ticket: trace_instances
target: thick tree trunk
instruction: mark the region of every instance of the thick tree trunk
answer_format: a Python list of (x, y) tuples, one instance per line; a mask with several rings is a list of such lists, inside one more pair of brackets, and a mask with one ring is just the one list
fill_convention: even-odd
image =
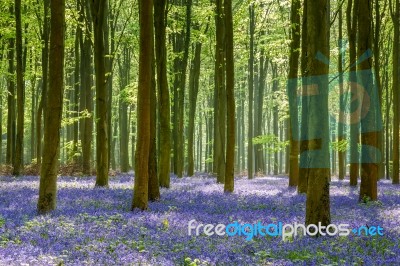
[(47, 97), (47, 111), (45, 112), (44, 135), (43, 160), (41, 167), (38, 206), (37, 204), (38, 213), (41, 214), (47, 213), (56, 208), (57, 176), (59, 167), (60, 137), (61, 121), (63, 101), (63, 85), (64, 48), (65, 0), (52, 0), (51, 11), (51, 25), (50, 48), (50, 65), (52, 66), (49, 70), (49, 89)]
[(308, 85), (317, 85), (318, 95), (308, 96), (302, 95), (307, 97), (309, 119), (307, 140), (309, 140), (308, 149), (301, 156), (308, 156), (308, 170), (309, 174), (308, 179), (306, 207), (306, 225), (313, 224), (317, 226), (319, 222), (324, 226), (330, 225), (330, 210), (329, 187), (330, 170), (329, 149), (329, 118), (328, 105), (329, 81), (328, 76), (329, 70), (329, 66), (315, 59), (318, 51), (329, 58), (329, 0), (317, 0), (306, 6), (308, 19), (307, 24), (307, 79)]
[(153, 0), (139, 0), (140, 41), (139, 54), (139, 74), (137, 118), (137, 138), (135, 160), (135, 177), (134, 192), (132, 206), (132, 211), (136, 208), (143, 210), (147, 209), (148, 205), (149, 161), (151, 136), (150, 123), (151, 120), (150, 115), (151, 94), (152, 84), (152, 69), (153, 47), (151, 44), (153, 44)]

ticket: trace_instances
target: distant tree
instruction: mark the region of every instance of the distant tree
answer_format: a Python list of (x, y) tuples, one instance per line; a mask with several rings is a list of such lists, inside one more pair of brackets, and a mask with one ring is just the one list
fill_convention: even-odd
[(64, 42), (65, 20), (65, 0), (52, 0), (51, 11), (50, 50), (49, 62), (51, 66), (49, 70), (49, 90), (47, 96), (47, 109), (45, 112), (44, 135), (43, 160), (41, 167), (40, 175), (39, 196), (37, 208), (39, 214), (45, 214), (56, 208), (57, 178), (59, 167), (60, 139), (61, 119), (63, 106), (64, 70)]
[(248, 65), (249, 69), (248, 86), (248, 137), (247, 162), (247, 166), (248, 178), (251, 179), (254, 177), (253, 156), (253, 109), (254, 73), (254, 39), (255, 23), (254, 4), (252, 3), (249, 8), (249, 12), (250, 24), (249, 28), (250, 42), (249, 58)]

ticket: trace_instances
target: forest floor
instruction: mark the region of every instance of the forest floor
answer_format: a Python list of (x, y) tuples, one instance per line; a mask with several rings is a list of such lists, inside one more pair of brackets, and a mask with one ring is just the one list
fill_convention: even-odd
[(188, 224), (190, 220), (196, 220), (195, 224), (227, 224), (237, 221), (241, 224), (272, 223), (304, 223), (306, 196), (297, 194), (296, 190), (287, 187), (288, 179), (283, 177), (260, 177), (253, 180), (237, 178), (235, 184), (235, 192), (230, 195), (223, 193), (223, 186), (215, 183), (215, 179), (204, 175), (179, 179), (172, 176), (170, 189), (161, 189), (161, 201), (150, 203), (148, 211), (130, 211), (133, 189), (133, 178), (130, 174), (111, 177), (109, 188), (94, 188), (95, 177), (59, 177), (57, 210), (50, 215), (36, 216), (39, 180), (38, 176), (10, 177), (0, 177), (0, 265), (209, 265), (398, 265), (400, 258), (400, 187), (391, 185), (387, 180), (379, 182), (379, 202), (358, 203), (358, 189), (349, 187), (348, 181), (332, 181), (330, 190), (331, 196), (331, 219), (334, 224), (349, 224), (351, 228), (362, 226), (381, 226), (384, 230), (383, 236), (359, 236), (353, 233), (348, 236), (294, 237), (254, 236), (249, 242), (245, 236), (194, 235), (194, 228), (188, 236)]

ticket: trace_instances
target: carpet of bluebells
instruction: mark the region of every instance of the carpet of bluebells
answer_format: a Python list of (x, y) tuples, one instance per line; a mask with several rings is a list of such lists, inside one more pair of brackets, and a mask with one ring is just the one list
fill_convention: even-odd
[(129, 211), (133, 194), (133, 178), (130, 174), (110, 178), (110, 188), (94, 188), (95, 177), (60, 177), (58, 183), (58, 195), (57, 210), (50, 215), (36, 216), (36, 205), (38, 197), (38, 177), (28, 176), (18, 178), (10, 177), (0, 177), (0, 265), (400, 265), (400, 187), (392, 185), (387, 181), (379, 181), (379, 202), (358, 203), (358, 188), (350, 188), (347, 181), (331, 181), (331, 217), (334, 224), (346, 223), (354, 227), (365, 225), (384, 227), (384, 236), (359, 236), (352, 234), (348, 236), (304, 237), (288, 238), (284, 240), (280, 237), (258, 236), (249, 241), (242, 236), (188, 236), (188, 222), (194, 218), (198, 223), (228, 224), (234, 221), (253, 224), (260, 221), (264, 224), (281, 222), (286, 223), (304, 223), (305, 207), (305, 196), (297, 194), (296, 190), (287, 187), (288, 179), (281, 177), (266, 177), (249, 180), (242, 178), (236, 179), (235, 192), (230, 195), (223, 193), (223, 186), (215, 183), (215, 178), (199, 175), (192, 178), (171, 178), (171, 189), (161, 189), (162, 201), (150, 203), (148, 211)]

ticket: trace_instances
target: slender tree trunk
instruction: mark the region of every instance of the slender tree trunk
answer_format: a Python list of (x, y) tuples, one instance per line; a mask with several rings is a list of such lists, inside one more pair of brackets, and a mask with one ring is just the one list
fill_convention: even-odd
[(128, 47), (124, 46), (122, 53), (122, 61), (118, 60), (119, 64), (120, 74), (120, 89), (119, 106), (120, 104), (119, 110), (120, 110), (119, 114), (120, 124), (119, 122), (120, 130), (120, 162), (120, 166), (121, 172), (128, 172), (129, 166), (129, 154), (128, 150), (129, 146), (128, 144), (129, 140), (128, 131), (128, 105), (127, 100), (122, 97), (126, 94), (124, 92), (129, 83), (130, 63), (131, 58), (130, 53)]
[(197, 98), (199, 86), (200, 66), (201, 43), (196, 43), (195, 47), (194, 58), (191, 65), (189, 81), (189, 112), (188, 135), (188, 168), (187, 172), (188, 176), (193, 176), (194, 172), (194, 140), (195, 118)]
[[(190, 68), (189, 83), (189, 121), (187, 131), (188, 129), (188, 165), (187, 176), (193, 176), (194, 172), (194, 141), (195, 117), (196, 111), (197, 97), (199, 89), (200, 65), (200, 58), (202, 46), (201, 42), (196, 42), (194, 50), (194, 57)], [(197, 30), (199, 28), (197, 25)]]
[[(359, 3), (360, 0), (349, 0), (346, 14), (347, 18), (347, 29), (349, 36), (349, 46), (350, 68), (350, 81), (351, 91), (356, 91), (355, 84), (357, 83), (356, 68), (356, 42), (357, 22)], [(350, 125), (350, 186), (357, 186), (357, 181), (359, 174), (359, 155), (358, 148), (360, 135), (359, 128), (359, 123), (355, 123)]]
[(255, 25), (254, 6), (252, 3), (249, 8), (250, 24), (250, 45), (249, 68), (249, 80), (248, 84), (249, 88), (248, 103), (248, 143), (248, 151), (247, 158), (248, 156), (247, 166), (248, 178), (251, 179), (254, 177), (253, 168), (253, 90), (254, 68), (254, 37)]
[(224, 183), (226, 166), (225, 163), (225, 155), (226, 125), (225, 127), (226, 119), (226, 102), (225, 79), (225, 64), (224, 60), (225, 56), (225, 25), (223, 10), (223, 0), (217, 0), (216, 3), (215, 13), (216, 33), (215, 60), (215, 80), (214, 103), (214, 156), (213, 154), (214, 162), (214, 173), (216, 173), (218, 183)]
[(108, 186), (109, 158), (109, 147), (108, 112), (110, 112), (108, 102), (109, 101), (106, 83), (105, 45), (104, 41), (105, 37), (104, 28), (104, 24), (106, 20), (106, 7), (107, 1), (97, 0), (90, 0), (92, 12), (94, 33), (94, 55), (96, 78), (96, 132), (97, 130), (96, 139), (96, 186)]
[[(265, 55), (264, 49), (261, 49), (260, 54), (258, 88), (257, 97), (256, 102), (257, 100), (257, 106), (256, 110), (257, 118), (255, 122), (256, 124), (255, 131), (255, 136), (259, 136), (262, 135), (263, 117), (263, 108), (264, 96), (266, 76), (268, 69), (268, 59)], [(256, 171), (265, 174), (264, 146), (261, 144), (259, 144), (254, 147), (256, 150), (255, 152), (256, 156), (255, 160), (257, 161), (257, 166)], [(261, 33), (264, 34), (266, 33)]]
[(16, 30), (16, 58), (17, 64), (16, 68), (17, 80), (17, 119), (16, 142), (16, 147), (15, 160), (13, 166), (13, 174), (19, 176), (23, 167), (23, 159), (24, 151), (23, 147), (24, 133), (24, 84), (23, 61), (22, 38), (21, 8), (21, 0), (15, 0), (15, 8)]
[[(308, 168), (303, 166), (303, 162), (301, 161), (302, 153), (308, 151), (308, 140), (306, 139), (308, 126), (307, 117), (308, 112), (307, 107), (306, 97), (302, 97), (301, 110), (301, 116), (300, 141), (299, 145), (300, 155), (299, 177), (298, 184), (298, 193), (307, 193), (308, 178), (309, 174)], [(304, 83), (307, 72), (307, 37), (308, 26), (307, 28), (308, 18), (308, 6), (309, 0), (304, 0), (303, 13), (302, 19), (301, 40), (301, 66), (302, 88), (303, 93), (305, 89), (305, 85)]]
[[(152, 55), (152, 80), (150, 96), (150, 140), (149, 163), (148, 167), (149, 173), (148, 196), (150, 201), (156, 201), (160, 199), (160, 195), (158, 175), (157, 154), (157, 144), (156, 140), (157, 130), (157, 111), (156, 113), (157, 108), (156, 87), (156, 81), (154, 73), (155, 73), (155, 63), (154, 52)], [(152, 38), (150, 45), (154, 48), (154, 39)], [(150, 24), (153, 25), (153, 19)]]
[(41, 39), (44, 44), (42, 50), (42, 83), (41, 98), (39, 103), (37, 112), (36, 129), (36, 145), (37, 163), (39, 168), (41, 164), (42, 154), (41, 149), (42, 151), (42, 116), (44, 116), (44, 111), (46, 108), (46, 104), (48, 81), (48, 73), (49, 51), (49, 33), (50, 29), (49, 24), (49, 18), (48, 14), (50, 7), (50, 0), (44, 0), (43, 3), (44, 8), (43, 25), (43, 30), (42, 34)]
[(49, 89), (47, 97), (47, 111), (45, 111), (44, 136), (43, 161), (41, 168), (39, 191), (39, 196), (37, 208), (39, 214), (47, 213), (56, 208), (57, 176), (59, 167), (60, 137), (61, 121), (63, 101), (63, 85), (64, 48), (65, 0), (52, 0), (51, 11), (51, 25), (50, 48), (50, 65), (52, 66), (49, 70)]
[[(342, 7), (340, 7), (338, 21), (339, 19), (339, 40), (338, 47), (339, 53), (338, 66), (339, 78), (340, 110), (338, 120), (339, 120), (338, 125), (338, 142), (341, 143), (347, 139), (344, 132), (344, 114), (343, 110), (345, 109), (344, 88), (343, 81), (344, 83), (343, 76), (343, 64), (344, 60), (343, 51), (344, 45), (342, 29), (343, 27), (343, 16)], [(342, 150), (338, 150), (338, 155), (339, 181), (345, 178), (346, 171), (346, 167), (345, 162), (346, 152)]]
[[(372, 130), (371, 132), (371, 128), (376, 128), (380, 123), (377, 118), (377, 114), (380, 113), (378, 95), (374, 92), (372, 68), (373, 68), (372, 60), (370, 57), (357, 65), (358, 76), (361, 76), (360, 82), (366, 93), (364, 93), (362, 103), (362, 110), (366, 110), (369, 108), (368, 112), (365, 117), (361, 120), (361, 174), (360, 195), (359, 200), (363, 200), (365, 196), (372, 200), (377, 200), (377, 189), (378, 167), (380, 160), (380, 151), (378, 148), (378, 129)], [(358, 25), (363, 25), (358, 28), (357, 57), (359, 58), (365, 53), (372, 49), (372, 40), (373, 36), (372, 31), (372, 3), (368, 0), (360, 0), (358, 20)], [(366, 100), (369, 95), (370, 103)]]
[(80, 59), (80, 44), (82, 36), (82, 32), (81, 28), (77, 25), (76, 31), (74, 53), (75, 51), (74, 82), (74, 89), (73, 108), (74, 112), (73, 114), (74, 118), (73, 131), (73, 152), (72, 150), (73, 158), (73, 163), (78, 163), (79, 158), (77, 155), (78, 150), (79, 132), (79, 106), (80, 90), (81, 84), (79, 74), (80, 76), (80, 64), (81, 66)]
[(13, 164), (15, 156), (15, 84), (13, 76), (14, 72), (14, 57), (15, 41), (12, 37), (11, 39), (9, 39), (7, 56), (8, 64), (8, 72), (10, 76), (8, 79), (8, 89), (7, 104), (8, 108), (7, 121), (7, 139), (6, 162), (8, 164)]
[[(374, 62), (374, 69), (375, 73), (376, 85), (378, 89), (379, 95), (379, 103), (382, 107), (383, 99), (383, 92), (381, 79), (380, 56), (380, 43), (381, 37), (380, 33), (381, 29), (381, 21), (382, 17), (380, 9), (380, 0), (375, 0), (375, 20), (374, 41), (373, 46), (376, 60)], [(380, 162), (378, 165), (378, 179), (384, 178), (384, 155), (385, 151), (384, 146), (384, 128), (378, 134), (378, 148), (381, 152)], [(379, 113), (377, 119), (382, 120), (382, 115), (383, 114)]]
[[(399, 62), (400, 58), (399, 53), (400, 29), (399, 12), (399, 0), (394, 0), (395, 9), (392, 13), (392, 19), (394, 28), (393, 49), (393, 72), (392, 76), (393, 80), (392, 84), (393, 96), (393, 136), (393, 149), (393, 160), (392, 183), (395, 184), (399, 184), (399, 103), (398, 105), (400, 99), (399, 94)], [(390, 0), (390, 5), (392, 2)]]
[(158, 177), (160, 186), (163, 187), (169, 188), (170, 184), (171, 139), (170, 118), (170, 95), (168, 85), (167, 68), (166, 32), (166, 16), (167, 18), (166, 6), (167, 0), (159, 0), (154, 2), (154, 18), (155, 40), (156, 67), (157, 75), (158, 110), (159, 125), (159, 129), (158, 133), (159, 139)]
[[(80, 106), (81, 104), (81, 110), (86, 112), (85, 118), (81, 121), (80, 130), (82, 145), (82, 172), (85, 176), (91, 173), (92, 166), (91, 162), (92, 154), (92, 143), (93, 121), (93, 95), (91, 87), (92, 87), (92, 53), (90, 41), (89, 36), (85, 36), (85, 37), (81, 39), (81, 82), (82, 92)], [(87, 22), (87, 26), (90, 32), (92, 27), (92, 20), (91, 15), (89, 11), (89, 3), (81, 2), (81, 9), (80, 13), (83, 21), (83, 17), (85, 17)]]
[(137, 113), (137, 138), (135, 158), (135, 177), (134, 192), (132, 206), (132, 211), (136, 208), (143, 210), (147, 209), (148, 205), (149, 160), (151, 139), (151, 130), (150, 121), (151, 123), (150, 108), (151, 100), (152, 78), (153, 38), (153, 0), (139, 0), (139, 24), (140, 26), (139, 69), (138, 100)]
[(227, 113), (226, 117), (227, 131), (226, 156), (226, 162), (225, 179), (224, 192), (233, 192), (234, 188), (234, 182), (235, 140), (235, 110), (234, 87), (234, 63), (233, 40), (233, 29), (232, 6), (232, 0), (224, 0), (225, 22), (225, 33), (226, 41), (225, 39), (226, 49), (226, 91)]
[(174, 172), (179, 177), (183, 177), (184, 153), (184, 133), (183, 129), (184, 119), (184, 99), (186, 83), (186, 72), (188, 61), (190, 40), (191, 18), (191, 12), (192, 0), (185, 0), (186, 8), (185, 31), (182, 30), (179, 32), (172, 34), (173, 42), (173, 52), (180, 55), (175, 58), (173, 68), (175, 73), (173, 87), (174, 85), (174, 107), (173, 120), (174, 158), (173, 156), (174, 164)]
[[(278, 78), (278, 74), (277, 65), (273, 63), (272, 62), (273, 85), (272, 92), (274, 96), (273, 113), (273, 133), (275, 137), (276, 142), (279, 141), (279, 128), (278, 124), (279, 120), (278, 113), (278, 106), (277, 99), (275, 98), (279, 88), (277, 87), (279, 86), (277, 78)], [(279, 160), (278, 155), (279, 157), (279, 152), (278, 150), (277, 143), (274, 143), (274, 151), (273, 170), (273, 174), (276, 175), (278, 174)]]
[(289, 186), (297, 186), (299, 177), (299, 163), (298, 159), (299, 153), (299, 146), (298, 139), (299, 137), (298, 130), (299, 125), (298, 120), (297, 87), (298, 87), (298, 75), (300, 40), (300, 9), (301, 5), (300, 0), (292, 0), (291, 9), (291, 38), (289, 62), (289, 72), (288, 76), (289, 82), (289, 103), (290, 113), (289, 136)]

